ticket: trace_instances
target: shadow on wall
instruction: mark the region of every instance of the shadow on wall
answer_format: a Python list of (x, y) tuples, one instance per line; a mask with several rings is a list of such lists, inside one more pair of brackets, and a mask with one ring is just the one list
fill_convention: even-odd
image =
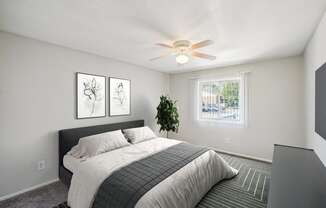
[(156, 108), (159, 103), (159, 98), (156, 100), (158, 101), (151, 105), (151, 102), (147, 97), (143, 96), (139, 96), (138, 99), (139, 99), (138, 102), (139, 108), (142, 108), (142, 113), (145, 121), (145, 125), (148, 125), (152, 130), (158, 134), (159, 134), (159, 127), (156, 123), (156, 121), (155, 117), (157, 112), (156, 113)]
[[(34, 167), (36, 172), (33, 176), (35, 181), (47, 181), (54, 180), (59, 177), (58, 176), (58, 150), (59, 138), (58, 131), (57, 129), (41, 133), (35, 141), (33, 150), (35, 155), (34, 162), (35, 162)], [(39, 163), (44, 161), (44, 164), (43, 168), (39, 169)], [(38, 147), (42, 147), (43, 148), (38, 148)], [(38, 130), (41, 131), (43, 130)]]

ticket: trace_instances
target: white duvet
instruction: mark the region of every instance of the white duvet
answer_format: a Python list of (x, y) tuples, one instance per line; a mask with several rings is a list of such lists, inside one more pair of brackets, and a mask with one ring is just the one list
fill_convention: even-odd
[[(189, 208), (194, 207), (213, 185), (225, 178), (230, 178), (236, 175), (238, 171), (230, 166), (215, 152), (210, 150), (197, 158), (164, 180), (149, 191), (137, 202), (135, 208)], [(68, 205), (72, 208), (91, 208), (94, 199), (98, 189), (103, 181), (112, 173), (116, 170), (129, 164), (135, 161), (146, 157), (176, 144), (180, 143), (180, 141), (162, 138), (156, 138), (150, 140), (118, 149), (92, 157), (79, 164), (73, 175), (68, 196)]]

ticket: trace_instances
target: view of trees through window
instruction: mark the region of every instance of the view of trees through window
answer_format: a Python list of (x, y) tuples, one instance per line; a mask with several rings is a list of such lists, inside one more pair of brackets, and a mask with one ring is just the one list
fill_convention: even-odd
[(224, 80), (222, 81), (210, 81), (200, 82), (200, 95), (201, 99), (200, 106), (200, 118), (203, 119), (221, 120), (234, 121), (240, 121), (240, 97), (239, 93), (240, 87), (240, 80)]

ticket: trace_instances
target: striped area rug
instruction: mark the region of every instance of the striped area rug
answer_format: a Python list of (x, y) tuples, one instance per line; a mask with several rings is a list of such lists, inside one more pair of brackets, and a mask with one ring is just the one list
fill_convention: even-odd
[[(215, 185), (206, 195), (200, 202), (197, 206), (197, 208), (266, 208), (270, 181), (271, 166), (270, 164), (256, 161), (233, 156), (225, 154), (219, 153), (219, 155), (229, 163), (233, 167), (239, 170), (239, 174), (234, 178), (229, 180), (225, 180)], [(65, 202), (53, 208), (69, 208)]]
[(239, 170), (239, 175), (232, 179), (223, 181), (214, 186), (206, 195), (197, 206), (197, 208), (263, 208), (267, 207), (267, 200), (269, 188), (270, 181), (271, 165), (267, 163), (259, 162), (242, 158), (219, 153), (231, 166)]

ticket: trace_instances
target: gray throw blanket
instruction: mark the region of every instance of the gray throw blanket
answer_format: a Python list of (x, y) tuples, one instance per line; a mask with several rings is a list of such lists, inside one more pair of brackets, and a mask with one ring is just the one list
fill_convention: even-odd
[(93, 204), (93, 208), (131, 208), (135, 206), (140, 198), (156, 185), (204, 153), (210, 149), (185, 143), (180, 143), (150, 156), (130, 164), (113, 173), (102, 183), (97, 193)]

